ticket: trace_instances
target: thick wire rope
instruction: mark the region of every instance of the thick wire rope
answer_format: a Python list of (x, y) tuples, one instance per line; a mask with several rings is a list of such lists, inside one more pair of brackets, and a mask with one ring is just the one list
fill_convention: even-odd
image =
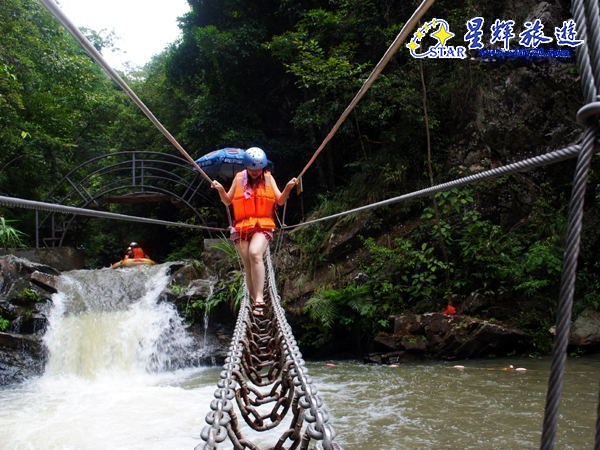
[(558, 411), (564, 378), (568, 343), (570, 330), (574, 289), (576, 277), (577, 263), (580, 247), (580, 240), (583, 212), (583, 206), (589, 169), (593, 153), (595, 134), (590, 128), (585, 134), (581, 152), (577, 161), (571, 199), (569, 207), (569, 217), (562, 272), (561, 276), (558, 307), (556, 312), (557, 318), (552, 360), (549, 378), (541, 445), (542, 449), (549, 450), (554, 448), (558, 418)]
[(159, 225), (215, 231), (224, 231), (224, 229), (180, 222), (173, 222), (156, 219), (147, 218), (103, 211), (99, 211), (56, 204), (29, 200), (4, 196), (0, 196), (0, 206), (13, 207), (58, 213), (78, 215), (98, 218), (102, 218)]
[[(202, 437), (207, 443), (204, 448), (212, 448), (225, 439), (227, 435), (226, 427), (231, 419), (229, 412), (232, 406), (231, 402), (233, 390), (230, 376), (241, 360), (241, 334), (247, 321), (248, 307), (243, 304), (245, 313), (239, 313), (236, 329), (237, 335), (233, 336), (230, 352), (233, 357), (227, 362), (219, 388), (215, 393), (216, 398), (211, 404), (211, 410), (206, 419), (209, 425), (202, 430)], [(49, 0), (41, 0), (44, 5), (67, 29), (79, 42), (84, 48), (106, 71), (113, 80), (121, 87), (152, 122), (196, 169), (212, 184), (212, 181), (161, 123), (113, 69), (107, 64), (99, 53), (68, 19), (57, 6)], [(287, 351), (292, 352), (291, 357), (297, 365), (296, 380), (303, 392), (303, 398), (309, 408), (306, 412), (308, 421), (313, 423), (309, 426), (310, 436), (321, 441), (326, 449), (334, 448), (332, 441), (335, 436), (334, 432), (327, 423), (328, 417), (325, 411), (320, 408), (321, 404), (319, 399), (315, 395), (315, 391), (304, 372), (303, 361), (298, 359), (299, 352), (293, 344)], [(73, 208), (80, 213), (89, 213), (81, 208)], [(245, 302), (249, 303), (247, 289), (244, 295)], [(272, 277), (272, 266), (269, 265)], [(279, 303), (275, 301), (277, 305), (281, 309)], [(281, 310), (278, 315), (283, 314)]]
[[(40, 0), (46, 8), (67, 30), (80, 44), (84, 49), (105, 71), (108, 76), (123, 89), (123, 90), (146, 116), (180, 153), (204, 178), (211, 186), (213, 180), (207, 175), (177, 140), (155, 116), (136, 94), (112, 67), (108, 64), (97, 50), (72, 22), (67, 17), (53, 0)], [(230, 226), (232, 223), (231, 216), (227, 208), (227, 216)]]
[(568, 147), (524, 160), (478, 173), (412, 192), (388, 199), (327, 216), (306, 221), (297, 224), (286, 226), (284, 224), (284, 229), (292, 229), (320, 222), (371, 209), (417, 198), (431, 195), (435, 193), (445, 191), (453, 188), (465, 186), (474, 182), (522, 171), (528, 170), (569, 159), (574, 157), (579, 153), (581, 146), (576, 144)]
[[(417, 8), (413, 14), (408, 20), (372, 71), (363, 84), (360, 89), (343, 112), (305, 166), (297, 177), (301, 181), (302, 177), (330, 141), (365, 94), (406, 39), (415, 27), (418, 22), (421, 18), (433, 4), (436, 0), (424, 0)], [(283, 222), (276, 246), (275, 254), (277, 254), (283, 238), (285, 227)], [(285, 218), (285, 208), (284, 210), (284, 220)]]
[[(577, 264), (581, 243), (581, 233), (586, 186), (598, 129), (593, 125), (599, 118), (592, 116), (586, 118), (588, 123), (583, 135), (580, 152), (577, 161), (569, 205), (569, 216), (558, 303), (556, 314), (556, 327), (544, 413), (544, 418), (540, 448), (544, 450), (551, 450), (555, 447), (559, 415), (559, 409), (565, 374), (575, 287), (577, 272)], [(577, 61), (580, 73), (585, 102), (589, 105), (593, 104), (598, 94), (596, 75), (598, 64), (592, 64), (590, 57), (598, 58), (599, 45), (597, 29), (593, 31), (587, 26), (594, 23), (598, 26), (598, 19), (590, 20), (590, 7), (586, 12), (586, 7), (581, 0), (573, 0), (572, 5), (573, 17), (578, 27), (579, 37), (584, 41), (577, 53)], [(596, 15), (598, 10), (596, 5)]]
[(413, 14), (408, 20), (373, 70), (332, 128), (300, 173), (296, 178), (301, 178), (323, 150), (328, 143), (334, 136), (355, 107), (365, 94), (396, 52), (413, 30), (421, 18), (433, 4), (435, 0), (424, 0), (417, 8)]
[(592, 72), (595, 80), (596, 94), (596, 100), (600, 95), (600, 7), (597, 0), (585, 0), (587, 28), (587, 39), (590, 56), (590, 63)]

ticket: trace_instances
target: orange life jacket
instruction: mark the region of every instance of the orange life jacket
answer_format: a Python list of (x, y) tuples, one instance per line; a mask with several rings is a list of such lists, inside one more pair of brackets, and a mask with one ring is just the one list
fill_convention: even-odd
[(273, 217), (274, 206), (276, 201), (274, 192), (269, 179), (271, 173), (264, 171), (264, 183), (260, 183), (258, 187), (253, 190), (252, 194), (247, 199), (245, 196), (243, 182), (244, 172), (236, 173), (235, 186), (232, 202), (235, 222), (234, 227), (239, 232), (247, 231), (256, 227), (269, 230), (275, 229), (276, 226)]
[(132, 249), (133, 253), (133, 258), (145, 258), (147, 257), (145, 253), (141, 247), (135, 247)]

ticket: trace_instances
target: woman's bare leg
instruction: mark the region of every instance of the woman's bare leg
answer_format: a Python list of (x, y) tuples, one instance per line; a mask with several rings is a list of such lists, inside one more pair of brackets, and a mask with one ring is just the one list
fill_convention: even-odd
[(245, 273), (246, 278), (246, 282), (249, 294), (253, 300), (254, 298), (254, 287), (251, 270), (251, 264), (248, 251), (249, 247), (249, 241), (245, 240), (240, 240), (235, 244), (241, 259)]
[(248, 256), (250, 264), (250, 269), (252, 280), (253, 291), (251, 293), (253, 296), (255, 305), (259, 305), (264, 304), (264, 289), (265, 279), (264, 254), (268, 246), (269, 242), (266, 236), (260, 232), (256, 232), (251, 239), (248, 248)]

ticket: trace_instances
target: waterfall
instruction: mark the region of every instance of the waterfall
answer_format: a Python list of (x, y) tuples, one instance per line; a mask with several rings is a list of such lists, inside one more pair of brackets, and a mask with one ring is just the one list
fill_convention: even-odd
[(160, 298), (169, 281), (167, 264), (129, 268), (65, 272), (60, 276), (57, 294), (53, 295), (47, 330), (44, 339), (48, 352), (48, 361), (43, 376), (18, 386), (0, 389), (0, 448), (10, 450), (26, 449), (73, 449), (84, 450), (117, 449), (140, 450), (191, 449), (199, 442), (199, 431), (213, 395), (216, 369), (189, 364), (195, 361), (198, 342), (189, 335), (173, 304)]
[(160, 301), (160, 295), (168, 284), (167, 265), (158, 265), (115, 270), (109, 269), (90, 271), (70, 271), (61, 276), (57, 294), (52, 297), (54, 307), (50, 315), (48, 329), (44, 338), (49, 354), (46, 375), (73, 375), (90, 378), (112, 372), (158, 372), (177, 368), (185, 358), (192, 343), (176, 310), (172, 304)]

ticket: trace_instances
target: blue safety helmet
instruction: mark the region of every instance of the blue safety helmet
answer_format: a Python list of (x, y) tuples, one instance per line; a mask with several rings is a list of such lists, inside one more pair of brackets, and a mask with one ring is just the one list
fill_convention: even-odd
[(269, 162), (264, 151), (260, 148), (256, 147), (251, 147), (245, 151), (243, 161), (246, 168), (253, 169), (263, 169), (267, 166)]

